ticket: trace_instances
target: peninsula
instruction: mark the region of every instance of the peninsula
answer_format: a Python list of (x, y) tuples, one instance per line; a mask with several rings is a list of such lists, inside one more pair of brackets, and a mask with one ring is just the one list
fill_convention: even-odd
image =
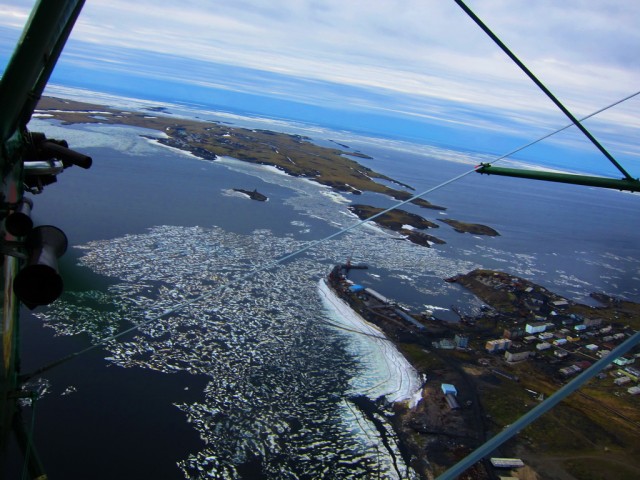
[[(273, 166), (290, 175), (309, 179), (339, 191), (356, 195), (365, 191), (383, 194), (401, 201), (411, 198), (410, 187), (360, 164), (348, 157), (371, 158), (361, 152), (347, 151), (316, 145), (307, 137), (264, 130), (235, 127), (216, 122), (186, 119), (168, 115), (167, 111), (156, 108), (152, 111), (138, 112), (120, 110), (100, 105), (43, 96), (33, 116), (58, 120), (66, 124), (90, 123), (130, 125), (159, 131), (165, 136), (153, 139), (160, 143), (189, 152), (203, 159), (214, 160), (218, 157), (227, 156), (248, 162)], [(415, 199), (410, 202), (422, 208), (445, 209), (422, 199)], [(392, 183), (405, 189), (392, 188), (380, 182)]]
[[(431, 312), (412, 312), (398, 305), (384, 294), (348, 279), (352, 269), (365, 267), (348, 264), (334, 266), (326, 281), (330, 288), (363, 319), (378, 326), (418, 372), (427, 376), (415, 407), (399, 402), (390, 405), (380, 399), (365, 408), (378, 409), (381, 416), (393, 410), (395, 430), (401, 441), (405, 458), (422, 478), (433, 478), (525, 413), (599, 358), (606, 355), (640, 327), (640, 304), (612, 298), (606, 295), (592, 295), (603, 305), (592, 307), (574, 302), (528, 280), (501, 272), (481, 269), (447, 279), (470, 290), (486, 304), (474, 315), (460, 313), (460, 322), (451, 323), (436, 319)], [(517, 457), (525, 462), (515, 471), (495, 466), (487, 460), (475, 465), (466, 478), (488, 479), (506, 475), (523, 479), (551, 478), (548, 473), (555, 472), (553, 478), (636, 478), (640, 475), (639, 446), (637, 442), (640, 414), (637, 406), (640, 372), (635, 363), (640, 356), (640, 348), (636, 348), (624, 357), (616, 360), (610, 368), (493, 453), (493, 457)]]

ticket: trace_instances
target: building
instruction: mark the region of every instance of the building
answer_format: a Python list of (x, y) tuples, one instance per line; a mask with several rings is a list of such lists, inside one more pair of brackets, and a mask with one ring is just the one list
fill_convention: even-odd
[(454, 342), (458, 348), (468, 348), (469, 337), (465, 335), (456, 334), (454, 338)]
[(636, 395), (640, 394), (640, 386), (634, 386), (627, 389), (628, 394), (629, 393), (632, 395)]
[(554, 340), (553, 344), (557, 346), (566, 344), (567, 342), (566, 338), (559, 338), (555, 340)]
[(603, 320), (600, 318), (585, 318), (583, 324), (588, 327), (592, 327), (599, 326), (601, 325)]
[(632, 364), (634, 361), (635, 360), (624, 357), (619, 357), (612, 361), (614, 363), (620, 366), (624, 366)]
[(489, 341), (485, 344), (485, 348), (487, 352), (492, 353), (507, 350), (511, 345), (511, 340), (502, 338), (503, 339), (498, 339)]
[(630, 378), (627, 376), (622, 376), (620, 377), (615, 379), (614, 382), (615, 385), (621, 386), (631, 382), (631, 378)]
[(526, 333), (533, 334), (540, 333), (545, 331), (547, 327), (547, 324), (542, 322), (536, 322), (534, 323), (527, 323), (525, 327), (525, 329)]
[(442, 391), (445, 397), (445, 399), (450, 409), (454, 410), (460, 408), (458, 403), (456, 399), (457, 394), (457, 390), (454, 385), (450, 384), (443, 383), (441, 386)]
[(637, 381), (640, 379), (640, 370), (636, 368), (627, 366), (623, 368), (623, 370), (627, 376), (628, 376)]
[(506, 468), (511, 469), (524, 467), (524, 463), (521, 459), (513, 458), (501, 458), (493, 457), (489, 460), (494, 468)]
[(551, 344), (547, 342), (542, 342), (536, 345), (536, 349), (539, 351), (547, 350), (547, 349), (551, 348)]
[(455, 396), (457, 395), (457, 390), (455, 386), (451, 384), (443, 383), (442, 385), (441, 383), (441, 388), (444, 395), (451, 394)]
[(568, 377), (574, 375), (582, 370), (578, 365), (571, 365), (571, 366), (559, 369), (559, 373), (566, 377)]
[(432, 342), (432, 346), (437, 349), (451, 350), (456, 348), (456, 346), (455, 342), (449, 339), (440, 339), (442, 340)]
[(517, 328), (508, 328), (504, 329), (503, 334), (503, 338), (506, 338), (514, 340), (523, 337), (525, 333), (524, 329), (520, 327), (515, 327)]
[(590, 345), (586, 345), (585, 348), (590, 351), (593, 352), (597, 351), (599, 347), (597, 346), (599, 345), (592, 344), (588, 344)]
[(587, 326), (583, 324), (577, 324), (579, 325), (575, 325), (574, 330), (577, 331), (585, 331), (587, 328)]
[(384, 304), (390, 304), (391, 302), (389, 299), (378, 292), (370, 288), (365, 288), (365, 292), (379, 301)]
[(505, 354), (505, 359), (506, 361), (511, 363), (520, 361), (528, 359), (528, 358), (534, 353), (530, 351), (526, 351), (515, 353), (511, 353), (513, 352), (506, 351)]

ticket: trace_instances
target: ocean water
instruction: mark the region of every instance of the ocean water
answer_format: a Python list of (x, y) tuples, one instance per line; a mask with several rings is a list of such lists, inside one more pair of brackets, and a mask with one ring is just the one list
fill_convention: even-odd
[[(92, 170), (69, 169), (34, 202), (35, 224), (53, 224), (66, 231), (72, 247), (60, 263), (67, 291), (53, 306), (23, 315), (23, 371), (30, 371), (129, 326), (148, 320), (140, 329), (44, 374), (34, 437), (51, 478), (368, 478), (379, 473), (382, 478), (412, 477), (383, 414), (383, 432), (350, 400), (354, 395), (408, 399), (421, 381), (388, 344), (332, 327), (337, 322), (357, 322), (326, 296), (320, 281), (336, 263), (349, 257), (372, 267), (354, 278), (415, 309), (434, 308), (441, 318), (454, 319), (450, 306), (473, 313), (481, 302), (443, 279), (479, 267), (500, 269), (526, 277), (568, 297), (586, 301), (591, 291), (602, 291), (634, 300), (640, 300), (640, 261), (637, 230), (632, 227), (637, 195), (472, 175), (426, 198), (447, 208), (445, 212), (405, 207), (434, 221), (445, 218), (484, 223), (497, 229), (501, 236), (490, 238), (457, 233), (445, 224), (430, 232), (448, 243), (431, 249), (414, 245), (368, 225), (321, 244), (275, 268), (261, 269), (272, 261), (356, 222), (346, 208), (350, 202), (389, 206), (392, 200), (379, 195), (347, 196), (273, 170), (227, 158), (208, 163), (140, 137), (154, 132), (119, 126), (62, 126), (50, 121), (35, 119), (30, 129), (61, 139), (95, 157)], [(473, 155), (357, 137), (348, 133), (286, 125), (310, 133), (320, 144), (338, 141), (373, 156), (365, 165), (424, 191), (469, 169), (477, 159)], [(255, 202), (233, 192), (233, 188), (257, 189), (269, 197), (269, 202)], [(163, 312), (185, 301), (189, 305), (163, 317)]]

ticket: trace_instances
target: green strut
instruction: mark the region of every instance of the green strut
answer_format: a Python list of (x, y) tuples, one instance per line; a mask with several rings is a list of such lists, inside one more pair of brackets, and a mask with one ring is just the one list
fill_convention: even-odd
[(603, 177), (572, 174), (537, 170), (531, 170), (497, 167), (484, 163), (476, 168), (476, 172), (482, 174), (505, 176), (547, 181), (605, 188), (635, 192), (640, 192), (640, 180), (631, 178), (624, 178), (620, 179)]

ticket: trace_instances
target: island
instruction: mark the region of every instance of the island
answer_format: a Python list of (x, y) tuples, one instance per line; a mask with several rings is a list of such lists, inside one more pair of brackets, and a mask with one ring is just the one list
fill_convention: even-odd
[[(596, 307), (576, 303), (526, 279), (498, 271), (480, 269), (445, 279), (471, 291), (486, 304), (476, 313), (459, 313), (460, 322), (444, 322), (428, 311), (411, 312), (381, 293), (348, 279), (352, 267), (349, 263), (333, 267), (326, 280), (331, 290), (365, 321), (376, 325), (426, 380), (419, 393), (419, 401), (388, 403), (383, 397), (373, 401), (350, 399), (356, 407), (380, 415), (393, 416), (393, 426), (400, 440), (404, 460), (424, 479), (434, 478), (528, 411), (598, 359), (604, 356), (640, 328), (640, 304), (600, 294), (592, 296), (602, 304)], [(494, 461), (486, 459), (472, 467), (464, 478), (487, 479), (507, 476), (523, 479), (550, 478), (547, 473), (554, 472), (554, 478), (638, 478), (640, 474), (640, 444), (636, 441), (640, 418), (638, 406), (640, 371), (636, 366), (640, 348), (636, 347), (588, 384), (491, 454)]]
[(250, 199), (258, 201), (264, 202), (269, 199), (268, 198), (268, 197), (260, 193), (255, 188), (253, 191), (241, 189), (239, 188), (233, 188), (234, 191), (247, 195)]
[[(280, 133), (267, 130), (234, 127), (223, 123), (166, 116), (170, 113), (162, 107), (153, 107), (145, 112), (126, 111), (104, 106), (51, 97), (42, 97), (33, 116), (58, 120), (66, 124), (85, 123), (118, 124), (134, 126), (160, 131), (165, 136), (149, 137), (162, 144), (189, 152), (202, 159), (211, 160), (226, 156), (253, 163), (273, 166), (290, 175), (309, 179), (338, 191), (357, 195), (364, 191), (383, 194), (401, 201), (411, 198), (413, 194), (409, 191), (391, 188), (380, 182), (387, 182), (402, 186), (400, 182), (360, 164), (348, 157), (371, 158), (365, 154), (324, 147), (312, 143), (309, 138), (300, 135)], [(410, 201), (419, 207), (440, 210), (445, 207), (432, 204), (426, 200), (420, 198)]]
[(469, 233), (477, 235), (496, 236), (501, 235), (494, 229), (485, 225), (479, 224), (462, 222), (457, 220), (449, 219), (440, 219), (439, 221), (447, 224), (453, 228), (456, 232), (461, 233)]
[[(429, 228), (438, 228), (438, 225), (425, 219), (419, 215), (400, 209), (395, 209), (379, 216), (372, 221), (380, 226), (401, 233), (405, 238), (413, 243), (424, 246), (429, 247), (433, 244), (445, 244), (446, 242), (434, 236), (427, 234), (421, 230)], [(384, 209), (367, 205), (355, 204), (348, 207), (350, 211), (358, 216), (361, 220), (365, 220), (383, 211)]]

